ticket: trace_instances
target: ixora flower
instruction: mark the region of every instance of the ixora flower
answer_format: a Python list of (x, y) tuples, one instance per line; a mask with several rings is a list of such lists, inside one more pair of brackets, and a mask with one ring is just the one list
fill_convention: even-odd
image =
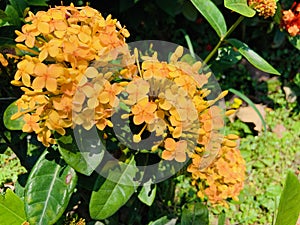
[(300, 35), (300, 3), (298, 2), (294, 2), (290, 9), (282, 11), (281, 26), (283, 28), (293, 37), (297, 35)]
[[(122, 27), (118, 21), (109, 16), (105, 18), (96, 10), (88, 6), (82, 7), (75, 7), (71, 5), (51, 8), (47, 11), (40, 11), (35, 14), (29, 12), (29, 16), (25, 20), (27, 23), (23, 26), (21, 31), (16, 31), (17, 36), (16, 41), (21, 43), (16, 46), (26, 54), (17, 65), (18, 69), (12, 82), (12, 84), (19, 86), (24, 91), (24, 95), (17, 101), (19, 112), (12, 117), (13, 119), (24, 115), (25, 124), (22, 131), (26, 132), (33, 131), (37, 133), (40, 141), (47, 147), (54, 142), (52, 131), (55, 131), (63, 135), (66, 128), (73, 126), (72, 115), (72, 111), (74, 107), (73, 98), (79, 101), (86, 95), (90, 97), (92, 89), (96, 92), (97, 87), (91, 87), (85, 86), (81, 87), (83, 96), (74, 96), (77, 89), (80, 85), (88, 67), (93, 60), (98, 60), (105, 61), (104, 55), (110, 60), (108, 56), (111, 50), (121, 46), (125, 46), (125, 37), (129, 36), (128, 31)], [(103, 128), (101, 124), (110, 113), (106, 112), (109, 106), (99, 105), (99, 110), (102, 114), (98, 116), (99, 120), (96, 124)], [(116, 84), (110, 85), (108, 81), (103, 88), (109, 93), (114, 94), (113, 89), (117, 94), (119, 90)], [(77, 118), (77, 124), (91, 125), (84, 121), (90, 118)], [(97, 96), (89, 101), (89, 106), (93, 107), (97, 105)], [(110, 94), (106, 95), (108, 100), (107, 105), (112, 105), (113, 98)], [(100, 102), (107, 101), (104, 97)]]
[(248, 5), (257, 11), (260, 17), (261, 16), (265, 18), (265, 19), (269, 17), (273, 17), (275, 13), (277, 8), (276, 1), (277, 0), (248, 0)]
[(187, 171), (192, 173), (192, 183), (198, 190), (197, 196), (202, 199), (207, 198), (212, 205), (222, 205), (228, 207), (226, 200), (230, 198), (238, 202), (238, 196), (244, 185), (246, 168), (244, 159), (242, 157), (239, 150), (236, 149), (236, 141), (239, 137), (235, 135), (230, 134), (224, 138), (221, 148), (220, 152), (215, 160), (207, 169), (203, 170), (199, 170), (199, 166), (201, 159), (197, 153), (192, 156), (192, 164), (188, 167)]

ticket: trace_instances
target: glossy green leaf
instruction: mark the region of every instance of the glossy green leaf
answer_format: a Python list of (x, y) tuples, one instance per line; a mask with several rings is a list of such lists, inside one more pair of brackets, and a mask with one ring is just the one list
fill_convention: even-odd
[(224, 17), (220, 11), (216, 6), (211, 0), (191, 0), (191, 1), (198, 10), (209, 23), (216, 32), (217, 33), (219, 37), (223, 37), (227, 31), (227, 28), (226, 23)]
[(224, 4), (226, 8), (227, 8), (244, 16), (249, 17), (253, 17), (255, 15), (256, 11), (249, 7), (247, 1), (248, 0), (224, 0)]
[(190, 1), (186, 1), (183, 6), (182, 10), (182, 14), (186, 17), (185, 18), (191, 21), (195, 21), (197, 19), (198, 13), (197, 9), (194, 6)]
[(76, 141), (72, 129), (68, 129), (64, 136), (58, 135), (60, 134), (55, 134), (57, 141), (59, 151), (66, 162), (77, 171), (87, 176), (91, 174), (94, 170), (100, 163), (103, 157), (105, 151), (101, 147), (100, 139), (98, 137), (94, 138), (93, 131), (88, 131), (82, 132), (82, 135), (77, 135)]
[(240, 53), (254, 66), (262, 71), (272, 74), (279, 75), (281, 74), (274, 68), (265, 60), (255, 52), (251, 49), (244, 43), (236, 39), (228, 39), (227, 41), (236, 48), (237, 48)]
[(297, 177), (293, 172), (289, 172), (286, 179), (284, 188), (280, 198), (279, 209), (278, 207), (277, 217), (275, 225), (295, 225), (298, 219), (300, 212), (300, 183)]
[(299, 50), (300, 50), (300, 35), (296, 35), (298, 36), (292, 37), (288, 36), (290, 37), (288, 38), (290, 42), (293, 46)]
[(6, 109), (3, 116), (3, 121), (6, 128), (12, 130), (22, 130), (22, 128), (25, 123), (23, 119), (23, 117), (17, 118), (19, 119), (11, 120), (11, 116), (16, 113), (18, 112), (18, 108), (16, 104), (16, 102), (14, 102), (10, 104)]
[(46, 150), (41, 156), (33, 168), (29, 176), (25, 189), (25, 210), (27, 218), (30, 224), (41, 225), (52, 225), (61, 217), (67, 206), (77, 182), (77, 176), (75, 170), (66, 164), (59, 158), (59, 154), (53, 153), (49, 154)]
[(1, 225), (19, 225), (26, 221), (26, 217), (24, 208), (24, 204), (20, 198), (10, 189), (7, 189), (5, 195), (0, 195), (0, 221)]
[(8, 14), (8, 19), (10, 24), (12, 25), (21, 26), (21, 21), (17, 11), (12, 5), (7, 5), (5, 9), (5, 12), (7, 16)]
[(146, 183), (142, 188), (138, 196), (139, 200), (145, 204), (149, 206), (151, 206), (155, 198), (156, 194), (156, 184), (154, 184), (152, 188), (151, 183)]
[(209, 225), (209, 213), (207, 207), (201, 203), (197, 202), (199, 203), (193, 203), (185, 204), (183, 207), (181, 219), (181, 225)]
[[(135, 176), (137, 171), (134, 160), (131, 160), (130, 164), (126, 165), (122, 164), (120, 166), (123, 172), (120, 172), (119, 168), (113, 169), (115, 170), (110, 170), (106, 179), (99, 176), (95, 185), (95, 191), (93, 191), (91, 197), (89, 207), (90, 214), (93, 219), (100, 220), (107, 218), (114, 214), (119, 208), (125, 204), (136, 190), (136, 184), (133, 180)], [(110, 181), (112, 180), (117, 181), (117, 182)], [(123, 185), (126, 183), (127, 185)]]

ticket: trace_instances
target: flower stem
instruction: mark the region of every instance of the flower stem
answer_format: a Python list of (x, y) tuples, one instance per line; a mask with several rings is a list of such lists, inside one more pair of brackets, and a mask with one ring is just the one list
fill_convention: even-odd
[(243, 20), (244, 18), (244, 16), (240, 16), (236, 21), (229, 29), (225, 34), (226, 35), (222, 36), (217, 44), (207, 57), (205, 58), (204, 63), (207, 64), (215, 54), (220, 46), (223, 42), (236, 28)]

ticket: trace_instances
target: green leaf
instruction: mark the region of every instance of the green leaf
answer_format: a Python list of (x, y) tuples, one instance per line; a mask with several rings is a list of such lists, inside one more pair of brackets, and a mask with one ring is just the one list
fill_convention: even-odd
[(208, 225), (209, 223), (209, 216), (208, 218), (209, 213), (207, 207), (201, 203), (197, 202), (199, 203), (193, 203), (185, 204), (183, 207), (181, 219), (181, 225)]
[(25, 209), (28, 220), (30, 224), (45, 225), (43, 224), (51, 225), (55, 223), (62, 215), (66, 208), (77, 182), (77, 175), (73, 168), (67, 165), (59, 158), (59, 154), (55, 157), (51, 154), (45, 151), (41, 156), (33, 168), (29, 176), (25, 189)]
[(242, 15), (248, 17), (253, 17), (255, 15), (256, 11), (249, 7), (247, 3), (247, 0), (224, 0), (224, 3), (225, 7)]
[(281, 74), (274, 68), (265, 60), (255, 52), (251, 49), (244, 43), (236, 39), (228, 39), (227, 41), (236, 48), (237, 48), (240, 53), (254, 66), (262, 71), (272, 74), (279, 75)]
[(174, 218), (170, 220), (170, 219), (167, 218), (167, 216), (164, 216), (154, 221), (152, 221), (147, 225), (175, 225), (177, 220), (177, 219)]
[(300, 212), (300, 183), (296, 175), (293, 174), (293, 172), (289, 171), (285, 182), (285, 186), (281, 195), (280, 200), (277, 216), (275, 225), (295, 225), (299, 216)]
[(3, 116), (3, 121), (6, 128), (12, 130), (22, 130), (23, 126), (25, 123), (23, 119), (23, 116), (17, 119), (13, 120), (11, 120), (11, 116), (16, 113), (18, 112), (18, 108), (16, 104), (16, 100), (15, 102), (11, 103), (6, 109)]
[(23, 0), (9, 0), (10, 3), (13, 8), (17, 11), (19, 16), (17, 17), (23, 18), (23, 14), (25, 9), (26, 9), (27, 5), (25, 1)]
[(89, 176), (100, 163), (104, 155), (104, 151), (99, 144), (97, 145), (98, 140), (94, 138), (93, 131), (94, 130), (82, 132), (82, 135), (78, 135), (78, 138), (75, 140), (72, 129), (68, 129), (64, 137), (56, 133), (55, 136), (56, 137), (59, 151), (66, 162), (73, 168), (80, 173)]
[(191, 1), (198, 10), (209, 23), (216, 32), (217, 33), (219, 37), (223, 37), (227, 31), (227, 28), (225, 20), (221, 12), (211, 0), (191, 0)]
[(156, 4), (164, 11), (169, 15), (174, 17), (175, 16), (182, 12), (182, 3), (180, 1), (174, 0), (166, 0), (160, 1), (162, 0), (155, 0)]
[(7, 188), (5, 195), (0, 195), (0, 217), (1, 225), (19, 225), (26, 221), (26, 217), (24, 208), (24, 204), (20, 198), (11, 190)]
[(299, 50), (300, 50), (300, 35), (298, 35), (294, 37), (289, 36), (289, 38), (288, 38), (290, 42), (293, 46)]
[[(133, 179), (134, 179), (137, 170), (135, 167), (135, 163), (133, 158), (128, 165), (121, 164), (120, 166), (123, 172), (120, 172), (120, 169), (110, 170), (108, 175), (106, 179), (99, 176), (95, 185), (95, 191), (92, 192), (89, 208), (91, 217), (96, 220), (101, 220), (109, 217), (115, 213), (119, 208), (125, 204), (136, 190), (136, 184)], [(114, 182), (110, 180), (116, 180), (119, 182)], [(123, 185), (127, 183), (129, 185)]]
[(7, 14), (9, 18), (8, 19), (11, 25), (21, 26), (21, 21), (18, 14), (17, 10), (12, 6), (11, 5), (7, 5), (5, 9), (5, 13)]
[(224, 211), (220, 213), (218, 217), (218, 225), (225, 225), (226, 217), (226, 215)]
[(151, 183), (145, 183), (140, 192), (138, 196), (139, 200), (149, 206), (151, 206), (155, 198), (156, 194), (156, 187), (157, 187), (155, 183), (153, 188), (151, 188)]
[[(260, 119), (261, 120), (264, 127), (264, 131), (266, 132), (267, 130), (266, 123), (262, 115), (255, 105), (249, 98), (239, 91), (232, 88), (228, 89), (228, 91), (229, 91), (236, 95), (249, 104), (249, 106), (251, 106), (258, 115)], [(259, 163), (262, 163), (258, 161), (256, 161)]]
[(182, 13), (185, 17), (187, 19), (191, 21), (195, 21), (197, 18), (198, 12), (191, 2), (187, 1), (186, 1), (184, 5), (183, 4)]
[(48, 0), (26, 0), (27, 4), (31, 6), (48, 6), (47, 1), (50, 1)]

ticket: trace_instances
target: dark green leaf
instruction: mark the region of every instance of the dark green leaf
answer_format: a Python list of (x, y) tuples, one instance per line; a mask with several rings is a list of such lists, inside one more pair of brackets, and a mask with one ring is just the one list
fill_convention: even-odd
[(25, 9), (26, 9), (27, 5), (25, 1), (23, 0), (9, 0), (10, 3), (13, 8), (17, 11), (19, 16), (17, 17), (23, 18), (23, 14)]
[(155, 183), (152, 189), (151, 184), (152, 183), (148, 184), (146, 182), (142, 188), (138, 196), (139, 200), (149, 206), (151, 206), (155, 198), (156, 194), (156, 185)]
[(189, 20), (191, 21), (195, 21), (197, 18), (198, 12), (196, 8), (195, 8), (191, 2), (188, 1), (187, 0), (183, 6), (182, 12), (185, 17)]
[(218, 49), (218, 54), (216, 59), (216, 63), (219, 68), (219, 66), (224, 67), (228, 67), (233, 65), (240, 61), (242, 58), (242, 54), (237, 51), (234, 50), (233, 47), (229, 46), (225, 46), (227, 47), (222, 47)]
[(16, 104), (16, 102), (14, 102), (10, 104), (6, 109), (3, 116), (3, 121), (6, 128), (12, 130), (22, 130), (22, 128), (25, 123), (23, 119), (23, 117), (17, 118), (19, 119), (11, 120), (11, 116), (16, 113), (18, 112), (18, 108)]
[(94, 170), (100, 163), (103, 157), (105, 151), (101, 148), (102, 143), (99, 143), (100, 139), (95, 139), (93, 134), (89, 134), (94, 131), (86, 131), (82, 132), (82, 135), (78, 135), (77, 139), (74, 137), (72, 129), (68, 129), (64, 136), (58, 135), (60, 134), (55, 134), (57, 141), (59, 151), (66, 162), (77, 171), (87, 176), (91, 174)]
[(19, 225), (26, 221), (26, 217), (24, 209), (24, 204), (20, 198), (11, 190), (7, 188), (5, 195), (0, 195), (0, 217), (1, 225)]
[(8, 20), (11, 25), (14, 25), (19, 27), (21, 25), (21, 21), (17, 11), (13, 6), (9, 5), (7, 5), (5, 11), (6, 15), (8, 15)]
[(218, 217), (218, 225), (225, 225), (226, 215), (224, 211), (220, 213)]
[(182, 12), (182, 3), (179, 2), (181, 1), (173, 0), (166, 0), (160, 1), (162, 0), (157, 0), (155, 1), (158, 6), (168, 14), (171, 16), (175, 16)]
[(300, 212), (300, 183), (297, 177), (293, 172), (289, 172), (286, 179), (284, 188), (280, 198), (280, 201), (275, 225), (295, 225), (299, 216)]
[(278, 29), (275, 32), (275, 34), (273, 40), (272, 46), (273, 48), (277, 48), (281, 46), (284, 42), (286, 36), (285, 33)]
[[(90, 214), (93, 219), (100, 220), (107, 218), (114, 214), (118, 209), (126, 203), (135, 191), (136, 187), (136, 184), (133, 179), (134, 179), (137, 170), (135, 167), (135, 163), (132, 158), (130, 164), (126, 165), (122, 164), (120, 166), (122, 170), (118, 168), (114, 170), (110, 170), (108, 175), (106, 179), (99, 177), (95, 185), (96, 190), (92, 192), (91, 198), (89, 206)], [(110, 181), (112, 180), (117, 181), (119, 182)], [(127, 183), (129, 185), (123, 185)]]
[(26, 0), (27, 4), (31, 6), (48, 6), (47, 1), (50, 1), (48, 0)]
[(191, 0), (191, 1), (198, 10), (209, 23), (212, 27), (217, 33), (219, 37), (223, 37), (227, 31), (227, 28), (225, 20), (221, 12), (211, 0)]
[(209, 223), (209, 216), (208, 218), (209, 213), (207, 207), (201, 203), (197, 202), (198, 203), (193, 203), (185, 204), (183, 207), (181, 219), (181, 225), (208, 225)]
[(0, 19), (2, 19), (7, 18), (7, 17), (6, 13), (2, 10), (0, 10)]
[(0, 143), (0, 154), (2, 154), (6, 151), (8, 147), (6, 143)]
[(33, 168), (29, 176), (25, 189), (25, 207), (26, 215), (30, 224), (45, 225), (43, 224), (51, 225), (55, 223), (61, 216), (65, 210), (76, 185), (77, 177), (75, 170), (61, 161), (58, 156), (56, 157), (46, 151), (41, 156)]
[(254, 66), (262, 71), (272, 74), (279, 75), (281, 74), (274, 68), (265, 60), (255, 52), (251, 49), (244, 43), (236, 39), (228, 39), (227, 41), (236, 48), (237, 48), (240, 53)]
[(224, 0), (224, 3), (225, 7), (242, 15), (248, 17), (253, 17), (255, 15), (256, 11), (249, 7), (247, 1), (248, 0)]
[(294, 37), (289, 36), (289, 40), (292, 45), (299, 50), (300, 50), (300, 35), (298, 35)]

